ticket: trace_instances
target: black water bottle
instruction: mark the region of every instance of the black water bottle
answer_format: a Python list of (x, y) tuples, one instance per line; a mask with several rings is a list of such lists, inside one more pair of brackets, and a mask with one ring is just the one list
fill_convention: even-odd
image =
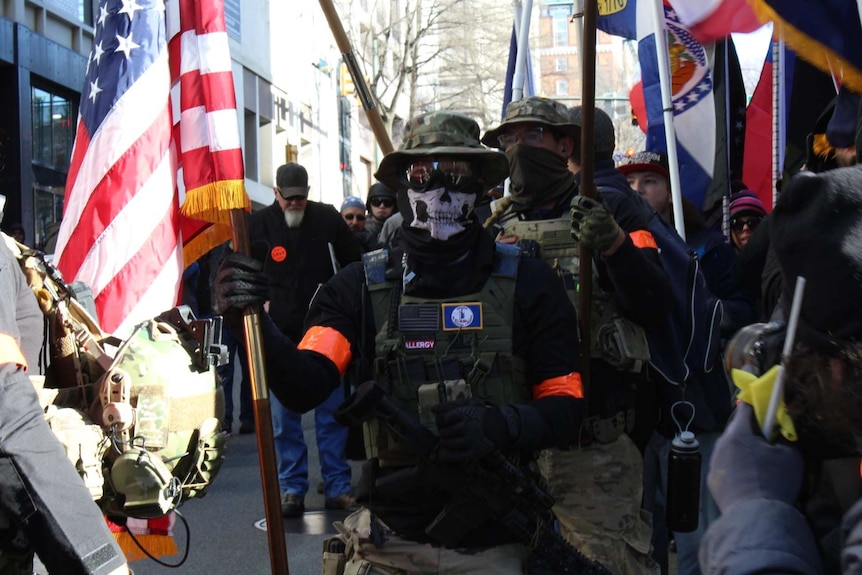
[(668, 464), (667, 509), (667, 523), (670, 530), (677, 532), (690, 532), (697, 529), (699, 512), (700, 492), (701, 456), (699, 452), (699, 444), (693, 433), (688, 431), (683, 431), (674, 438), (671, 447)]

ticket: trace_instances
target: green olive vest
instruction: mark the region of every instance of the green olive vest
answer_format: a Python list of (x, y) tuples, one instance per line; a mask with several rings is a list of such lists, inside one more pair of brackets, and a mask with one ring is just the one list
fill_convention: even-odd
[[(612, 294), (600, 288), (597, 283), (598, 274), (593, 266), (590, 323), (591, 339), (591, 357), (600, 358), (623, 370), (637, 372), (644, 368), (649, 359), (648, 343), (643, 329), (622, 317)], [(533, 240), (540, 246), (539, 257), (549, 265), (562, 280), (569, 298), (577, 310), (579, 291), (579, 245), (571, 236), (571, 218), (567, 215), (551, 219), (521, 221), (510, 212), (500, 219), (499, 223), (506, 234), (513, 234), (520, 240)]]
[[(430, 408), (440, 403), (467, 397), (481, 398), (498, 403), (519, 403), (531, 399), (531, 390), (526, 381), (524, 360), (513, 356), (512, 343), (514, 297), (519, 249), (511, 246), (498, 246), (493, 270), (481, 292), (449, 299), (427, 299), (402, 294), (401, 282), (385, 281), (369, 282), (368, 288), (378, 331), (375, 346), (374, 378), (386, 388), (391, 400), (436, 433), (435, 417)], [(402, 444), (375, 420), (365, 425), (366, 454), (369, 458), (378, 457), (381, 466), (414, 464), (416, 460), (409, 447)]]

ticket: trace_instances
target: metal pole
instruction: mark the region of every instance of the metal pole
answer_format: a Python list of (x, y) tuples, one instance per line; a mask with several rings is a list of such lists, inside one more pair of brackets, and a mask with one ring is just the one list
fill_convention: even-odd
[[(584, 8), (584, 0), (573, 0), (573, 13), (571, 22), (575, 24), (575, 32), (578, 54), (582, 56), (584, 48), (584, 32), (583, 28)], [(581, 69), (583, 79), (583, 68), (582, 71)], [(581, 64), (583, 67), (583, 60)]]
[(331, 0), (320, 0), (320, 4), (341, 53), (344, 62), (353, 80), (355, 88), (378, 144), (384, 154), (388, 154), (394, 150), (391, 140), (376, 106), (371, 92), (362, 74), (349, 40)]
[[(594, 138), (596, 29), (598, 13), (596, 0), (590, 0), (585, 3), (583, 14), (582, 58), (581, 129), (581, 163), (579, 173), (581, 195), (593, 198), (597, 196), (594, 184)], [(590, 370), (591, 334), (592, 260), (592, 251), (581, 244), (579, 250), (579, 296), (578, 309), (581, 337), (581, 373), (586, 414), (590, 395)]]
[(776, 48), (774, 70), (777, 70), (777, 77), (774, 85), (778, 96), (773, 98), (777, 105), (774, 106), (776, 117), (777, 128), (774, 137), (778, 140), (774, 143), (776, 160), (773, 184), (773, 208), (777, 200), (778, 193), (776, 183), (783, 176), (783, 172), (786, 138), (786, 120), (787, 116), (785, 82), (786, 59), (785, 54), (785, 45), (783, 40), (778, 40)]
[(512, 101), (517, 101), (523, 98), (525, 79), (525, 75), (527, 60), (527, 48), (532, 8), (532, 0), (525, 0), (521, 13), (520, 23), (517, 35), (517, 54), (513, 78), (512, 97)]
[(662, 0), (652, 0), (652, 5), (655, 27), (655, 41), (661, 91), (663, 114), (668, 160), (672, 203), (675, 228), (680, 237), (685, 241), (684, 219), (681, 198), (681, 187), (679, 173), (679, 165), (675, 130), (674, 125), (674, 111), (672, 99), (668, 44), (663, 4)]
[[(260, 322), (260, 310), (256, 308), (245, 308), (243, 315), (246, 347), (255, 418), (267, 532), (270, 553), (272, 575), (289, 575), (289, 571), (278, 478), (271, 409), (266, 381), (263, 341)], [(236, 252), (251, 256), (251, 247), (247, 225), (247, 213), (242, 209), (231, 209), (230, 214), (233, 246)]]

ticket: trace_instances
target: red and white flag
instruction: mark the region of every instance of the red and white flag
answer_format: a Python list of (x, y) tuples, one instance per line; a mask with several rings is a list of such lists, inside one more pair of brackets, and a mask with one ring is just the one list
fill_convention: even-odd
[(755, 31), (763, 25), (753, 9), (746, 0), (670, 0), (682, 24), (686, 26), (694, 38), (703, 44), (713, 42), (728, 37), (732, 33), (746, 33)]
[[(243, 170), (230, 59), (222, 0), (156, 0), (108, 0), (102, 4), (97, 18), (93, 51), (89, 58), (56, 253), (55, 262), (67, 281), (83, 280), (93, 291), (99, 321), (104, 331), (122, 336), (138, 323), (160, 314), (178, 302), (182, 270), (197, 257), (229, 238), (227, 209), (249, 207), (243, 184)], [(183, 165), (190, 204), (185, 217), (180, 216), (181, 197), (178, 191), (178, 168)], [(200, 241), (184, 260), (182, 238)], [(179, 79), (173, 98), (171, 89), (174, 79)]]

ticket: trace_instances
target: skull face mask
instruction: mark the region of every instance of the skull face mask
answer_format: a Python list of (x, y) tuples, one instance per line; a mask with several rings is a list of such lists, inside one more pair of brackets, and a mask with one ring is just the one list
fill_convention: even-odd
[(407, 193), (411, 210), (414, 216), (410, 227), (423, 230), (427, 230), (432, 238), (443, 241), (460, 232), (464, 231), (469, 222), (468, 218), (472, 211), (477, 197), (473, 192), (466, 193), (462, 192), (448, 191), (444, 186), (422, 192), (418, 192), (408, 188)]

